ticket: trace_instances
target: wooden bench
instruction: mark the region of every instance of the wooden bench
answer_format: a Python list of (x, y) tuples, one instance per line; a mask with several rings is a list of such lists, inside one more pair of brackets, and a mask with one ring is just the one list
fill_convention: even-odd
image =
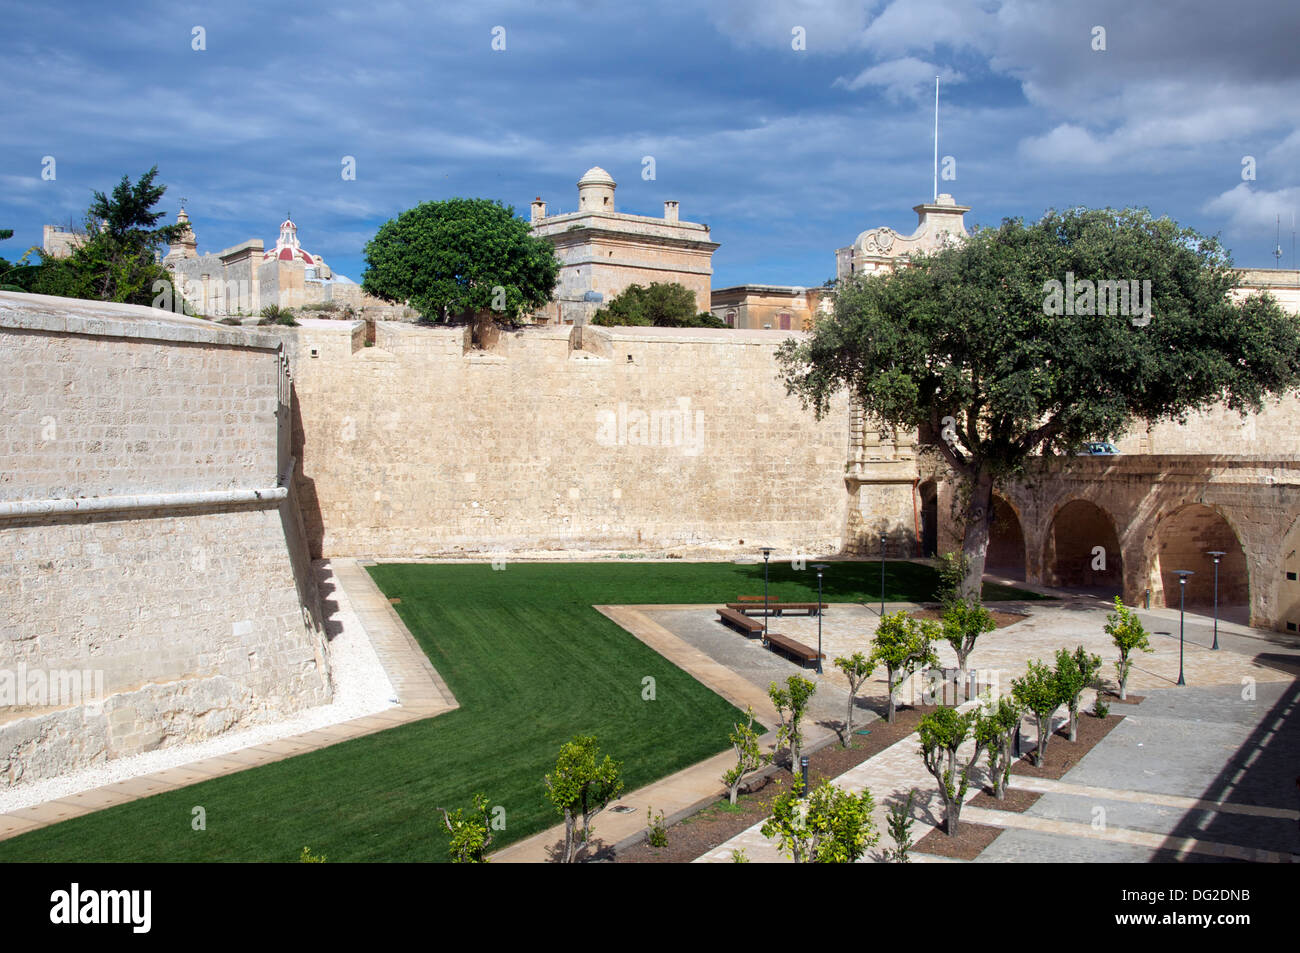
[[(738, 602), (744, 603), (751, 602), (764, 602), (766, 597), (760, 596), (741, 595), (737, 597)], [(766, 599), (766, 601), (772, 601), (774, 600)]]
[[(816, 662), (819, 656), (816, 650), (780, 633), (768, 632), (767, 637), (769, 648), (775, 649), (788, 653), (803, 662)], [(825, 658), (824, 654), (820, 657)]]
[(824, 612), (827, 607), (824, 603), (820, 604), (816, 603), (793, 603), (787, 602), (778, 604), (782, 613), (789, 612), (805, 612), (808, 616), (816, 615), (820, 612)]
[[(725, 604), (728, 608), (734, 611), (750, 614), (764, 615), (765, 609), (764, 605), (760, 603), (739, 602)], [(766, 608), (767, 615), (781, 615), (781, 605), (775, 601), (770, 601)]]
[(763, 624), (755, 621), (742, 613), (730, 608), (716, 609), (722, 623), (729, 624), (748, 636), (762, 634), (764, 628)]

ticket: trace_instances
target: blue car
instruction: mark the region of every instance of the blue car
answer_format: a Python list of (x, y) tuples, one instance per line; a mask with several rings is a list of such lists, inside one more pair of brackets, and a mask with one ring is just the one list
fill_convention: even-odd
[(1076, 455), (1104, 456), (1119, 455), (1119, 451), (1113, 443), (1107, 442), (1087, 442), (1076, 453)]

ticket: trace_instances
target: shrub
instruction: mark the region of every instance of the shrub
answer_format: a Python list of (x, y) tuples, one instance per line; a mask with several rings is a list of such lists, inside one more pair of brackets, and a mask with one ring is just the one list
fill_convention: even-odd
[(652, 809), (647, 806), (647, 841), (650, 846), (658, 848), (667, 846), (667, 834), (664, 815), (661, 811), (656, 817), (651, 814)]

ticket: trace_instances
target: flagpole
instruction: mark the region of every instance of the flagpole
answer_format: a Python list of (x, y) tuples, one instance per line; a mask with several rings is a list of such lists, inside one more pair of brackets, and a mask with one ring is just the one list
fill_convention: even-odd
[(938, 117), (939, 95), (939, 77), (936, 75), (935, 100), (934, 133), (934, 172), (933, 195), (932, 202), (937, 202), (938, 158)]

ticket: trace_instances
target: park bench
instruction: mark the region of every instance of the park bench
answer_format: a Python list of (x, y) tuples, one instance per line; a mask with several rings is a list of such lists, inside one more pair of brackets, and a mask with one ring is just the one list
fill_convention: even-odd
[(740, 612), (730, 608), (716, 609), (722, 623), (729, 624), (748, 636), (762, 633), (764, 628), (763, 624), (759, 623)]
[(769, 632), (767, 636), (769, 648), (782, 651), (787, 653), (803, 662), (815, 662), (818, 658), (818, 652), (814, 649), (807, 646), (781, 633)]
[[(765, 608), (762, 603), (739, 602), (726, 604), (731, 610), (749, 614), (756, 614), (761, 615), (765, 613)], [(767, 615), (781, 615), (782, 605), (774, 600), (767, 603), (766, 610)]]
[(818, 614), (819, 611), (824, 613), (827, 606), (823, 603), (819, 605), (818, 603), (795, 603), (788, 602), (778, 604), (779, 608), (782, 613), (792, 612), (803, 612), (810, 616)]

